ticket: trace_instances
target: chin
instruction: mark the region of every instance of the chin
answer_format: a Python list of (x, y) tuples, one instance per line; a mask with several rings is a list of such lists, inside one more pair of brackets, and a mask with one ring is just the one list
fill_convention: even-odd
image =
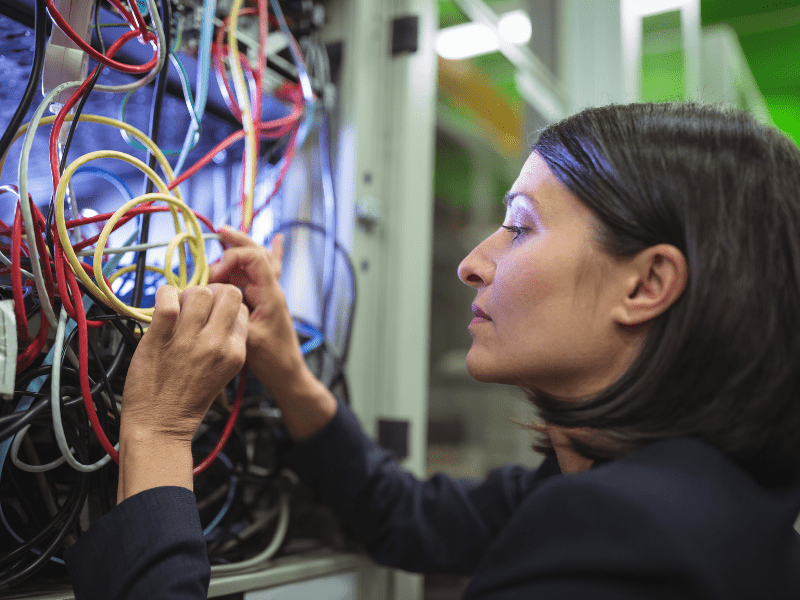
[(471, 349), (466, 358), (466, 367), (469, 375), (479, 382), (488, 383), (510, 383), (496, 367), (494, 369), (491, 364), (481, 360), (474, 355), (474, 349)]

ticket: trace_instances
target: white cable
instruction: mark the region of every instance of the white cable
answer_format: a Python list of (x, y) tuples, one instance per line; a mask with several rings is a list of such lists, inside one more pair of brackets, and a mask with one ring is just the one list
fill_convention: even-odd
[[(81, 472), (92, 472), (106, 465), (112, 458), (107, 454), (98, 461), (90, 465), (85, 465), (77, 461), (71, 454), (74, 450), (70, 448), (65, 435), (61, 418), (60, 378), (61, 368), (61, 356), (63, 350), (67, 317), (66, 310), (62, 309), (53, 346), (53, 361), (51, 375), (51, 406), (53, 427), (57, 443), (63, 456), (45, 465), (32, 465), (22, 462), (18, 457), (19, 447), (30, 426), (26, 426), (16, 434), (11, 450), (11, 457), (14, 464), (22, 470), (29, 472), (43, 472), (51, 470), (62, 464), (66, 461), (71, 467)], [(110, 403), (111, 399), (104, 394), (106, 401)], [(118, 442), (114, 449), (120, 448)]]
[[(0, 263), (1, 263), (8, 267), (12, 267), (12, 263), (10, 259), (0, 252)], [(28, 279), (33, 279), (34, 275), (25, 270), (20, 269), (21, 274)]]
[(261, 552), (255, 556), (247, 560), (235, 563), (219, 565), (211, 565), (211, 571), (212, 575), (228, 574), (257, 566), (263, 566), (262, 564), (274, 556), (284, 541), (288, 529), (289, 519), (289, 494), (281, 490), (279, 497), (280, 513), (279, 511), (278, 521), (274, 535), (268, 546)]
[[(130, 252), (135, 252), (148, 250), (161, 247), (165, 247), (169, 245), (171, 241), (163, 241), (161, 242), (153, 242), (145, 244), (134, 245), (117, 248), (105, 248), (102, 253), (105, 255), (114, 254), (124, 254)], [(86, 249), (75, 254), (80, 257), (89, 256), (94, 256), (96, 250), (92, 249)], [(211, 233), (201, 235), (204, 240), (214, 239), (222, 241), (220, 234)]]
[(31, 425), (25, 425), (15, 436), (10, 451), (10, 456), (15, 466), (24, 471), (34, 473), (46, 472), (55, 468), (61, 465), (65, 462), (65, 458), (62, 456), (49, 463), (42, 465), (32, 465), (22, 462), (18, 457), (20, 446)]
[[(17, 433), (15, 437), (9, 452), (10, 457), (15, 466), (24, 471), (34, 473), (47, 472), (63, 464), (66, 460), (64, 455), (44, 465), (33, 465), (23, 462), (19, 457), (20, 446), (31, 425), (27, 425)], [(110, 405), (110, 400), (105, 392), (100, 392), (103, 399)], [(121, 404), (117, 403), (118, 410), (121, 410)], [(74, 452), (74, 448), (69, 448), (70, 452)], [(108, 456), (103, 458), (109, 458)]]
[[(53, 426), (57, 444), (68, 464), (80, 472), (92, 472), (104, 466), (111, 460), (111, 456), (107, 454), (91, 465), (84, 465), (75, 459), (66, 439), (61, 418), (60, 385), (60, 376), (61, 372), (60, 361), (61, 352), (64, 342), (64, 333), (67, 317), (66, 311), (62, 306), (62, 312), (60, 317), (54, 345), (56, 349), (54, 353), (53, 367), (51, 375), (51, 405)], [(116, 443), (115, 450), (119, 451), (119, 443)], [(91, 397), (87, 401), (92, 402)]]

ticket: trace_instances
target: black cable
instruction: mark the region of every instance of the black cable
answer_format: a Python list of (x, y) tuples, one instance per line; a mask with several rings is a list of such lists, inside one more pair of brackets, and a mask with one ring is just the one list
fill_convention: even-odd
[(39, 520), (38, 515), (40, 511), (30, 510), (36, 504), (23, 487), (20, 481), (19, 482), (13, 468), (5, 468), (3, 482), (9, 482), (14, 489), (17, 497), (20, 502), (20, 507), (25, 509), (30, 519), (36, 527), (36, 531), (41, 531), (45, 529), (45, 525)]
[[(112, 411), (116, 421), (119, 426), (120, 418), (116, 405), (115, 396), (107, 373), (105, 369), (94, 345), (90, 343), (88, 346), (93, 358), (97, 363), (101, 379), (111, 403)], [(121, 354), (121, 348), (117, 350)], [(120, 344), (124, 346), (124, 341)]]
[[(0, 417), (0, 442), (13, 436), (20, 430), (40, 416), (50, 405), (51, 395), (24, 391), (17, 391), (14, 395), (32, 396), (38, 399), (27, 410), (8, 414)], [(109, 382), (121, 365), (126, 347), (126, 339), (123, 340), (109, 368), (104, 369), (92, 344), (88, 345), (99, 365), (102, 381), (95, 383), (90, 378), (90, 392), (93, 397), (104, 387), (112, 401), (112, 411), (119, 424), (119, 414), (114, 400), (113, 389)], [(52, 365), (44, 365), (29, 370), (19, 376), (15, 386), (24, 388), (33, 380), (41, 376), (49, 376), (52, 371)], [(79, 373), (71, 368), (64, 365), (67, 350), (77, 332), (76, 328), (70, 332), (64, 344), (64, 351), (61, 357), (61, 372), (62, 382), (68, 379), (79, 382)], [(133, 337), (134, 349), (137, 342), (130, 331), (118, 321), (130, 319), (121, 315), (101, 315), (92, 318), (109, 320), (123, 335)], [(83, 402), (82, 395), (77, 397), (62, 401), (62, 407), (67, 408)], [(67, 414), (66, 419), (71, 420)]]
[[(64, 517), (55, 523), (54, 529), (47, 529), (46, 533), (58, 532), (46, 549), (40, 549), (40, 554), (27, 566), (18, 570), (15, 564), (11, 574), (0, 579), (0, 590), (6, 589), (30, 577), (43, 567), (58, 550), (77, 520), (88, 496), (90, 479), (88, 473), (80, 473), (76, 484), (77, 492), (70, 495), (70, 501), (74, 498), (73, 502), (65, 502), (64, 507), (69, 507)], [(79, 459), (85, 463), (88, 459), (88, 453), (76, 437), (68, 442), (74, 447)]]
[[(43, 528), (34, 536), (16, 548), (6, 553), (0, 555), (0, 565), (7, 563), (19, 557), (24, 555), (32, 548), (42, 542), (47, 536), (52, 534), (64, 520), (73, 504), (78, 498), (79, 486), (75, 486), (70, 495), (59, 510)], [(69, 441), (73, 446), (74, 439)]]
[[(0, 426), (4, 426), (0, 433), (0, 442), (10, 438), (27, 425), (30, 424), (38, 418), (50, 407), (52, 397), (48, 394), (42, 394), (40, 399), (31, 405), (27, 410), (18, 412), (13, 412), (0, 418)], [(79, 392), (77, 397), (68, 397), (66, 401), (62, 399), (62, 408), (68, 408), (83, 403), (82, 397)], [(63, 416), (69, 418), (67, 414)]]
[[(171, 0), (162, 0), (162, 19), (165, 42), (164, 54), (165, 58), (164, 64), (159, 74), (153, 100), (150, 132), (150, 138), (157, 146), (161, 120), (161, 110), (166, 88), (168, 76), (169, 55), (171, 44), (171, 31), (172, 23)], [(137, 252), (134, 288), (132, 295), (131, 306), (138, 308), (141, 304), (144, 286), (146, 259), (146, 251)], [(145, 213), (142, 217), (139, 240), (139, 244), (147, 244), (149, 236), (150, 213)], [(154, 182), (146, 176), (145, 194), (153, 193), (154, 188)], [(148, 151), (148, 166), (154, 170), (156, 166), (156, 156)]]
[(34, 57), (31, 72), (21, 100), (15, 112), (0, 141), (0, 156), (4, 156), (11, 146), (13, 138), (32, 104), (39, 87), (39, 83), (41, 78), (45, 59), (45, 50), (47, 33), (46, 28), (48, 19), (45, 0), (35, 0), (35, 19), (34, 24), (35, 36)]

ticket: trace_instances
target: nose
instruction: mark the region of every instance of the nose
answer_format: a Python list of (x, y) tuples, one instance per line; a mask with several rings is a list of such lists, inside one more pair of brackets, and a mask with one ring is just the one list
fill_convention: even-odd
[(471, 287), (478, 289), (491, 283), (495, 269), (495, 264), (489, 251), (490, 240), (494, 236), (490, 236), (477, 246), (463, 259), (458, 268), (458, 275), (460, 280)]

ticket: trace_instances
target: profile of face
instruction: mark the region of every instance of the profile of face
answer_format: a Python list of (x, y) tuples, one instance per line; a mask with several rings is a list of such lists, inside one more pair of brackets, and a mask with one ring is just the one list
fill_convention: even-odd
[(667, 308), (684, 289), (687, 268), (680, 251), (669, 245), (655, 246), (635, 256), (622, 258), (607, 254), (598, 244), (595, 219), (591, 211), (556, 179), (543, 159), (535, 152), (530, 155), (506, 198), (507, 209), (503, 225), (475, 248), (459, 265), (458, 278), (477, 291), (472, 310), (475, 316), (468, 328), (474, 340), (466, 360), (469, 373), (479, 381), (510, 384), (543, 391), (563, 399), (583, 397), (599, 392), (621, 376), (640, 351), (649, 320)]

